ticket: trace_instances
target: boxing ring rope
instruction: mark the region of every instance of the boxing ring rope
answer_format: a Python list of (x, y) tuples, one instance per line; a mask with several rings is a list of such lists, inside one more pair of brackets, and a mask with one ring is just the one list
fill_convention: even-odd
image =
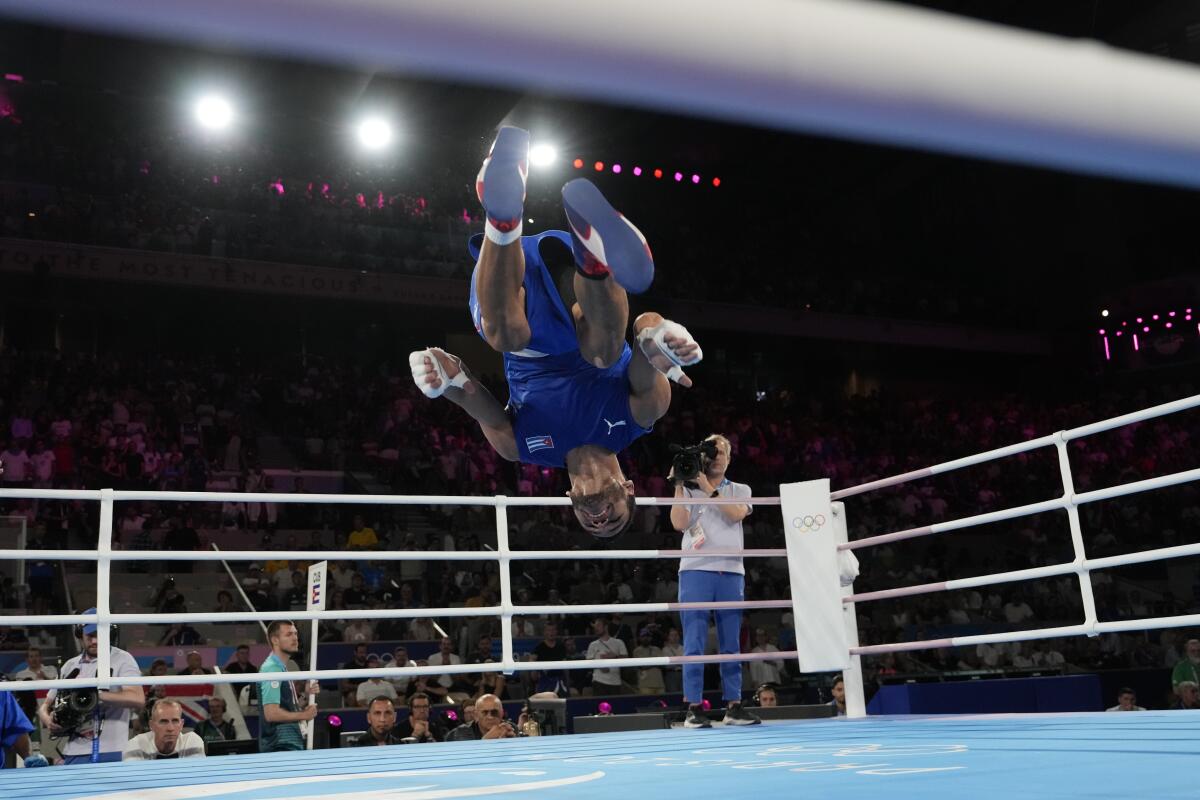
[(1049, 36), (901, 5), (847, 0), (753, 0), (733, 10), (722, 0), (613, 0), (598, 4), (509, 0), (502, 15), (479, 3), (379, 0), (175, 0), (169, 4), (117, 0), (0, 0), (0, 11), (38, 21), (175, 40), (214, 41), (251, 50), (418, 73), (579, 96), (868, 141), (1200, 188), (1200, 73), (1190, 65), (1112, 48), (1090, 41)]
[[(513, 658), (511, 621), (514, 616), (665, 612), (687, 610), (793, 608), (792, 599), (717, 603), (659, 603), (513, 606), (510, 567), (512, 561), (698, 558), (719, 555), (772, 558), (787, 556), (787, 550), (767, 548), (697, 552), (665, 549), (590, 551), (511, 551), (508, 540), (508, 507), (568, 506), (569, 498), (534, 498), (377, 495), (292, 495), (281, 493), (177, 492), (3, 489), (0, 496), (98, 500), (101, 506), (98, 550), (0, 550), (0, 557), (97, 561), (97, 610), (95, 614), (4, 616), (0, 620), (10, 625), (98, 624), (98, 672), (96, 678), (21, 682), (23, 690), (114, 685), (108, 658), (108, 624), (186, 622), (211, 622), (500, 616), (502, 651), (500, 662), (407, 668), (383, 667), (373, 670), (311, 670), (288, 673), (292, 680), (329, 680), (346, 677), (391, 677), (501, 671), (611, 668), (612, 659), (524, 663)], [(497, 560), (500, 564), (500, 605), (480, 608), (386, 609), (156, 614), (120, 614), (108, 608), (112, 562), (179, 560), (180, 552), (112, 550), (113, 504), (130, 500), (201, 502), (241, 501), (392, 505), (456, 504), (496, 508), (496, 551), (371, 551), (371, 558), (386, 561), (443, 559), (449, 561)], [(853, 550), (1060, 509), (1067, 511), (1075, 559), (1067, 563), (855, 594), (847, 587), (842, 598), (852, 666), (846, 669), (849, 707), (853, 716), (861, 712), (862, 689), (857, 657), (891, 652), (1018, 641), (1200, 624), (1200, 614), (1104, 622), (1097, 620), (1089, 573), (1094, 570), (1200, 554), (1200, 543), (1095, 559), (1086, 557), (1078, 514), (1080, 505), (1200, 480), (1200, 468), (1076, 494), (1066, 445), (1069, 441), (1200, 406), (1200, 395), (830, 493), (832, 502), (1049, 446), (1056, 448), (1064, 494), (1059, 498), (907, 530), (836, 544), (838, 550)], [(864, 646), (858, 644), (853, 605), (857, 603), (1072, 574), (1078, 577), (1086, 618), (1076, 625)], [(794, 651), (619, 659), (622, 667), (659, 667), (690, 663), (792, 659), (800, 655)], [(269, 551), (189, 552), (186, 557), (195, 561), (288, 559), (342, 560), (355, 554), (341, 551)], [(162, 685), (246, 682), (255, 678), (245, 675), (120, 677), (120, 685)], [(756, 504), (780, 505), (780, 497), (748, 499), (637, 498), (640, 506)]]
[[(510, 561), (600, 559), (604, 560), (706, 558), (720, 555), (769, 558), (786, 556), (787, 550), (766, 548), (739, 550), (718, 547), (701, 552), (666, 549), (583, 551), (510, 550), (508, 539), (507, 507), (569, 506), (569, 498), (317, 494), (24, 489), (0, 489), (0, 497), (99, 501), (101, 505), (99, 541), (97, 550), (0, 550), (0, 559), (23, 558), (97, 561), (97, 611), (93, 614), (0, 616), (0, 624), (29, 626), (97, 623), (97, 677), (20, 682), (20, 690), (100, 687), (119, 685), (172, 685), (255, 682), (253, 675), (151, 676), (112, 678), (109, 660), (109, 624), (192, 622), (224, 623), (286, 621), (500, 616), (501, 624), (502, 660), (494, 663), (348, 670), (313, 670), (289, 672), (289, 680), (327, 680), (358, 677), (389, 677), (528, 670), (589, 669), (612, 667), (612, 659), (541, 662), (516, 661), (513, 655), (511, 621), (514, 616), (726, 610), (793, 609), (791, 599), (703, 603), (655, 603), (517, 606), (512, 603)], [(313, 561), (353, 559), (357, 551), (161, 551), (113, 550), (112, 545), (114, 503), (130, 501), (322, 503), (369, 505), (466, 505), (496, 508), (496, 551), (370, 551), (371, 560), (389, 561), (470, 561), (497, 560), (500, 564), (500, 606), (485, 607), (138, 614), (113, 613), (110, 608), (111, 562), (143, 561), (256, 561), (283, 558)], [(799, 655), (794, 651), (619, 659), (622, 667), (660, 667), (691, 663), (793, 659)], [(636, 498), (638, 506), (709, 505), (780, 505), (780, 497), (742, 498), (650, 498)], [(0, 682), (0, 691), (17, 688)]]
[(1067, 442), (1129, 425), (1200, 407), (1200, 394), (1035, 439), (832, 492), (833, 499), (850, 497), (1053, 445), (1056, 449), (1064, 495), (1055, 499), (896, 532), (862, 538), (837, 545), (840, 550), (855, 550), (902, 540), (952, 531), (1059, 509), (1067, 510), (1075, 559), (1066, 563), (862, 593), (847, 593), (842, 601), (850, 610), (857, 603), (1075, 574), (1079, 579), (1085, 621), (1078, 625), (851, 647), (851, 654), (863, 655), (1085, 635), (1200, 625), (1200, 614), (1194, 614), (1104, 622), (1097, 619), (1090, 575), (1092, 571), (1174, 558), (1200, 555), (1200, 544), (1181, 545), (1089, 560), (1086, 554), (1078, 514), (1080, 505), (1141, 493), (1200, 480), (1200, 469), (1193, 469), (1082, 493), (1075, 493)]

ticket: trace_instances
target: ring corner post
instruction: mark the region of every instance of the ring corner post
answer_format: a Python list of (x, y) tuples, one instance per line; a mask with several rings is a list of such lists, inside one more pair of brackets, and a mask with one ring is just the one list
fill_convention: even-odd
[(96, 598), (97, 626), (97, 688), (106, 690), (111, 688), (111, 631), (109, 627), (111, 576), (111, 562), (115, 493), (113, 489), (102, 489), (100, 495), (100, 510), (97, 555), (97, 594)]
[(509, 546), (508, 531), (507, 496), (497, 495), (495, 499), (497, 550), (499, 562), (501, 620), (501, 662), (504, 668), (504, 674), (511, 675), (515, 670), (512, 629), (513, 608), (511, 582), (511, 551)]
[[(847, 666), (843, 673), (847, 718), (859, 718), (867, 716), (866, 702), (861, 663), (861, 656), (850, 652), (859, 645), (855, 604), (851, 602), (842, 602), (842, 614), (849, 657)], [(848, 543), (848, 526), (844, 502), (832, 502), (832, 515), (835, 545)], [(853, 584), (841, 587), (842, 596), (846, 597), (854, 593)]]
[(844, 593), (839, 576), (836, 522), (828, 478), (780, 485), (780, 494), (795, 626), (797, 659), (801, 673), (843, 672), (853, 669), (845, 624), (842, 598)]

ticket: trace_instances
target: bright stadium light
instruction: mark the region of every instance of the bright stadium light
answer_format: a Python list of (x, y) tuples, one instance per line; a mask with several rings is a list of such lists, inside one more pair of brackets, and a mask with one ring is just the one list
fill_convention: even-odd
[(194, 106), (194, 115), (198, 123), (204, 128), (215, 131), (227, 129), (232, 123), (234, 116), (233, 107), (225, 97), (219, 95), (212, 94), (201, 97)]
[(363, 147), (370, 150), (380, 150), (388, 146), (393, 141), (393, 131), (391, 125), (385, 120), (379, 117), (368, 117), (360, 122), (357, 129), (358, 140)]
[(557, 149), (553, 146), (548, 144), (539, 143), (532, 146), (529, 152), (530, 162), (532, 166), (539, 167), (547, 167), (552, 165), (557, 161), (558, 155)]

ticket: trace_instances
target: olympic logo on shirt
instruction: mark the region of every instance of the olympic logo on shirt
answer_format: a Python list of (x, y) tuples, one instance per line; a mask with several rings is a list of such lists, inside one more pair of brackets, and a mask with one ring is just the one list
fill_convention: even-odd
[(808, 515), (792, 519), (792, 525), (798, 532), (802, 533), (815, 532), (819, 531), (826, 522), (826, 517), (821, 514), (814, 515)]

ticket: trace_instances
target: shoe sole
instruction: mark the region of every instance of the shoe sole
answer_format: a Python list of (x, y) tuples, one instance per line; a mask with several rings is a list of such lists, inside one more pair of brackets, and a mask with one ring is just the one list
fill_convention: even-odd
[(734, 720), (726, 719), (722, 721), (724, 725), (743, 726), (748, 726), (761, 724), (761, 719), (747, 720)]
[(708, 725), (695, 724), (691, 724), (687, 722), (683, 722), (683, 727), (689, 729), (708, 729), (712, 727), (711, 723)]
[(480, 173), (479, 182), (483, 185), (476, 189), (486, 213), (493, 224), (502, 231), (512, 230), (522, 219), (525, 194), (525, 178), (528, 172), (528, 154), (530, 137), (528, 131), (513, 127), (503, 127), (499, 132), (491, 150), (489, 161)]
[(580, 178), (571, 181), (565, 185), (562, 192), (564, 208), (572, 235), (573, 250), (577, 264), (583, 267), (592, 259), (610, 271), (615, 281), (631, 294), (640, 294), (648, 289), (654, 278), (654, 263), (648, 244), (637, 228), (612, 207), (597, 188), (589, 180)]

